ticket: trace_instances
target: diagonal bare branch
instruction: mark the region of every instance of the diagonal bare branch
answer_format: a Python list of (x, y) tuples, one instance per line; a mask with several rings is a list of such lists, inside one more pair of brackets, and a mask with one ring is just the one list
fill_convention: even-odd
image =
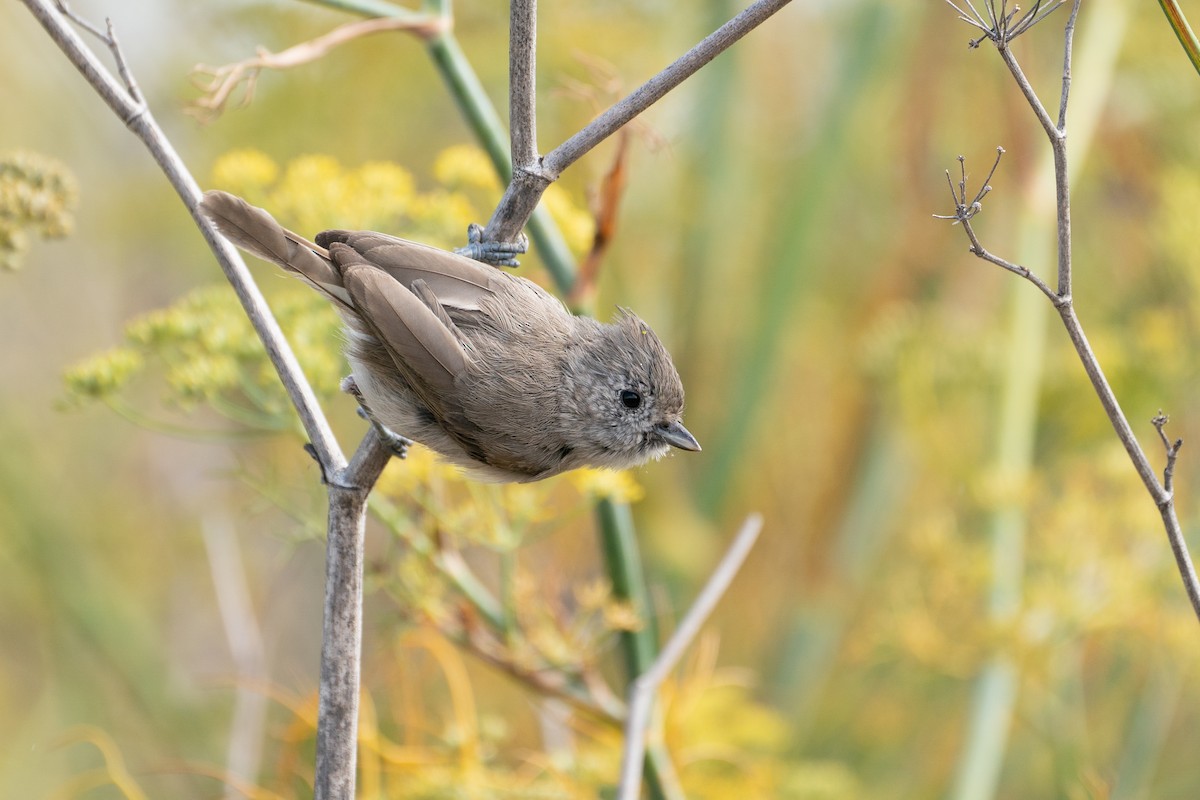
[[(143, 101), (131, 88), (116, 81), (70, 25), (70, 19), (46, 0), (22, 0), (59, 48), (118, 117), (143, 142), (189, 210), (220, 264), (278, 373), (328, 477), (343, 468), (346, 462), (326, 419), (292, 351), (240, 255), (196, 209), (201, 195), (199, 186)], [(118, 49), (115, 38), (98, 34), (109, 49)]]
[(636, 800), (645, 750), (645, 735), (655, 693), (658, 687), (676, 665), (722, 597), (748, 555), (761, 532), (763, 521), (759, 514), (751, 514), (743, 523), (726, 553), (670, 639), (650, 668), (631, 683), (629, 709), (626, 724), (620, 783), (617, 796), (619, 800)]

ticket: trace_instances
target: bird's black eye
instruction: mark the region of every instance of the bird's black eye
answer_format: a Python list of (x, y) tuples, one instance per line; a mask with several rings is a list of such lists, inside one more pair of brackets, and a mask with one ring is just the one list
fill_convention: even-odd
[(642, 399), (641, 395), (637, 391), (626, 389), (620, 392), (620, 399), (623, 405), (629, 409), (636, 409), (641, 405)]

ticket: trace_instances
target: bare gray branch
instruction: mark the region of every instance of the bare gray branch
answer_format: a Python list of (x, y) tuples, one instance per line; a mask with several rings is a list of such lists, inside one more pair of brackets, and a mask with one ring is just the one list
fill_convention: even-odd
[(676, 665), (718, 603), (742, 565), (761, 532), (763, 521), (759, 514), (752, 514), (743, 523), (728, 550), (670, 639), (650, 668), (631, 684), (628, 716), (626, 721), (624, 749), (617, 800), (636, 800), (645, 752), (646, 729), (657, 688)]
[[(537, 166), (515, 169), (512, 180), (486, 228), (484, 241), (511, 241), (515, 238), (530, 216), (548, 185), (558, 178), (565, 169), (673, 89), (710, 61), (787, 4), (791, 0), (758, 0), (667, 67), (603, 113), (576, 134), (547, 154)], [(514, 168), (519, 163), (514, 156)]]
[[(1176, 513), (1172, 485), (1176, 458), (1183, 441), (1170, 442), (1162, 431), (1167, 419), (1160, 413), (1153, 422), (1166, 448), (1167, 460), (1163, 484), (1159, 481), (1118, 402), (1078, 319), (1072, 297), (1072, 270), (1070, 193), (1066, 141), (1066, 118), (1070, 89), (1074, 31), (1081, 0), (1075, 0), (1065, 29), (1062, 86), (1058, 121), (1051, 118), (1019, 66), (1008, 44), (1067, 0), (1058, 0), (1041, 10), (1038, 3), (1014, 24), (1010, 24), (1016, 9), (1009, 13), (1004, 5), (996, 15), (994, 0), (986, 0), (990, 18), (989, 38), (994, 42), (1001, 57), (1046, 133), (1052, 149), (1055, 175), (1058, 246), (1058, 286), (1056, 292), (1025, 268), (992, 255), (982, 247), (970, 224), (970, 219), (981, 210), (977, 201), (969, 207), (965, 202), (965, 177), (957, 191), (951, 181), (951, 192), (955, 199), (955, 214), (942, 217), (961, 223), (971, 242), (972, 253), (1030, 280), (1055, 305), (1085, 371), (1117, 435), (1159, 511), (1185, 589), (1196, 616), (1200, 619), (1200, 580), (1190, 557)], [(960, 7), (950, 3), (965, 21), (979, 29), (987, 24), (970, 5), (976, 19), (969, 19)]]
[[(346, 462), (318, 403), (280, 329), (239, 254), (196, 209), (202, 193), (198, 185), (144, 103), (114, 79), (69, 24), (67, 18), (45, 0), (22, 0), (65, 55), (112, 110), (145, 145), (191, 213), (236, 294), (278, 373), (327, 474), (341, 470)], [(107, 45), (118, 50), (115, 38), (101, 37)]]

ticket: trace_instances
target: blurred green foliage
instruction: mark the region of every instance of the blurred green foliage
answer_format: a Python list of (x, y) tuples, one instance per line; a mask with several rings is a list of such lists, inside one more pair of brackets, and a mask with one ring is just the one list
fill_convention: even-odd
[[(633, 500), (663, 631), (691, 598), (745, 510), (764, 512), (766, 533), (709, 628), (722, 636), (703, 640), (666, 689), (662, 733), (689, 797), (886, 798), (945, 796), (967, 748), (976, 679), (999, 655), (1018, 679), (1013, 717), (1005, 725), (997, 797), (1193, 797), (1199, 789), (1189, 733), (1196, 720), (1197, 631), (1157, 518), (1053, 317), (1019, 346), (1009, 323), (1017, 295), (1034, 289), (968, 255), (959, 230), (929, 219), (949, 204), (942, 173), (962, 151), (979, 171), (999, 143), (1009, 150), (976, 226), (989, 248), (1049, 275), (1053, 238), (1016, 242), (1021, 216), (1041, 178), (1042, 134), (994, 53), (964, 47), (971, 34), (942, 4), (794, 4), (640, 120), (615, 239), (601, 275), (601, 304), (635, 307), (672, 348), (688, 389), (688, 422), (707, 449), (624, 476), (585, 472), (527, 488), (467, 484), (419, 451), (389, 467), (374, 499), (369, 554), (361, 797), (599, 797), (615, 780), (617, 738), (589, 681), (616, 681), (618, 632), (642, 624), (602, 581), (589, 504), (598, 495)], [(29, 69), (61, 58), (22, 14), (0, 36), (0, 78), (31, 109), (52, 92), (93, 123), (83, 139), (52, 113), (16, 115), (0, 134), (0, 145), (57, 154), (70, 164), (88, 201), (71, 242), (38, 245), (38, 267), (5, 276), (0, 301), (6, 381), (0, 382), (0, 718), (0, 796), (35, 796), (216, 796), (238, 690), (268, 694), (265, 753), (248, 796), (303, 797), (311, 781), (323, 519), (316, 469), (299, 451), (290, 414), (233, 300), (160, 176), (66, 70)], [(236, 8), (223, 20), (208, 6), (166, 4), (178, 17), (149, 18), (174, 49), (153, 51), (148, 36), (123, 36), (126, 49), (155, 64), (145, 88), (193, 164), (212, 164), (212, 185), (239, 192), (303, 234), (338, 226), (377, 228), (451, 247), (489, 213), (500, 191), (415, 41), (366, 38), (309, 67), (261, 76), (255, 102), (198, 131), (177, 121), (189, 63), (242, 59), (258, 43), (279, 50), (347, 19), (307, 4)], [(1200, 89), (1159, 11), (1127, 2), (1121, 52), (1094, 142), (1074, 186), (1076, 301), (1089, 337), (1152, 460), (1162, 463), (1148, 419), (1162, 407), (1185, 442), (1176, 479), (1180, 517), (1192, 542), (1197, 528), (1200, 313), (1195, 209), (1200, 202)], [(546, 151), (583, 124), (614, 83), (632, 87), (736, 10), (731, 4), (612, 3), (544, 5), (540, 22), (540, 145)], [(261, 282), (346, 443), (363, 431), (343, 395), (335, 316), (308, 289), (260, 269)], [(234, 518), (267, 655), (264, 675), (234, 677), (200, 531), (215, 512)], [(1035, 400), (1030, 467), (1017, 473), (997, 467), (997, 429), (1012, 360), (1029, 364)], [(498, 106), (505, 91), (504, 10), (468, 0), (457, 5), (459, 39)], [(546, 201), (577, 253), (590, 244), (586, 195), (612, 161), (608, 145), (570, 171)], [(1007, 620), (990, 618), (997, 514), (1015, 514), (1025, 528), (1017, 609)], [(1014, 49), (1040, 93), (1056, 99), (1062, 18), (1053, 17)], [(153, 432), (154, 428), (219, 431), (203, 446)], [(1107, 18), (1084, 3), (1078, 41)], [(69, 363), (70, 414), (52, 413)], [(533, 252), (522, 273), (548, 284)], [(96, 398), (140, 425), (118, 424)], [(1077, 61), (1076, 87), (1096, 79)]]

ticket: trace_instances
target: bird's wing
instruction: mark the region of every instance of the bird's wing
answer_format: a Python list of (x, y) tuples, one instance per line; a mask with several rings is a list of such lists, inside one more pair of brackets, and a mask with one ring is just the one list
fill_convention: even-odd
[(427, 286), (418, 284), (417, 288), (424, 299), (346, 245), (334, 242), (330, 246), (330, 253), (358, 314), (390, 356), (399, 373), (444, 430), (457, 441), (473, 459), (488, 464), (488, 456), (481, 444), (480, 429), (465, 413), (460, 397), (461, 387), (455, 381), (465, 373), (472, 360), (460, 344), (455, 331), (427, 303), (437, 301)]
[(465, 311), (478, 311), (483, 298), (496, 293), (505, 277), (498, 269), (447, 251), (380, 233), (332, 230), (321, 233), (317, 238), (318, 243), (328, 247), (338, 241), (352, 248), (373, 265), (411, 289), (413, 282), (422, 279), (444, 307)]
[(456, 378), (465, 372), (468, 357), (451, 330), (412, 291), (366, 260), (343, 245), (334, 244), (330, 251), (341, 270), (343, 281), (360, 316), (378, 336), (379, 340), (392, 356), (401, 372), (418, 391), (424, 388), (440, 395), (452, 390)]

